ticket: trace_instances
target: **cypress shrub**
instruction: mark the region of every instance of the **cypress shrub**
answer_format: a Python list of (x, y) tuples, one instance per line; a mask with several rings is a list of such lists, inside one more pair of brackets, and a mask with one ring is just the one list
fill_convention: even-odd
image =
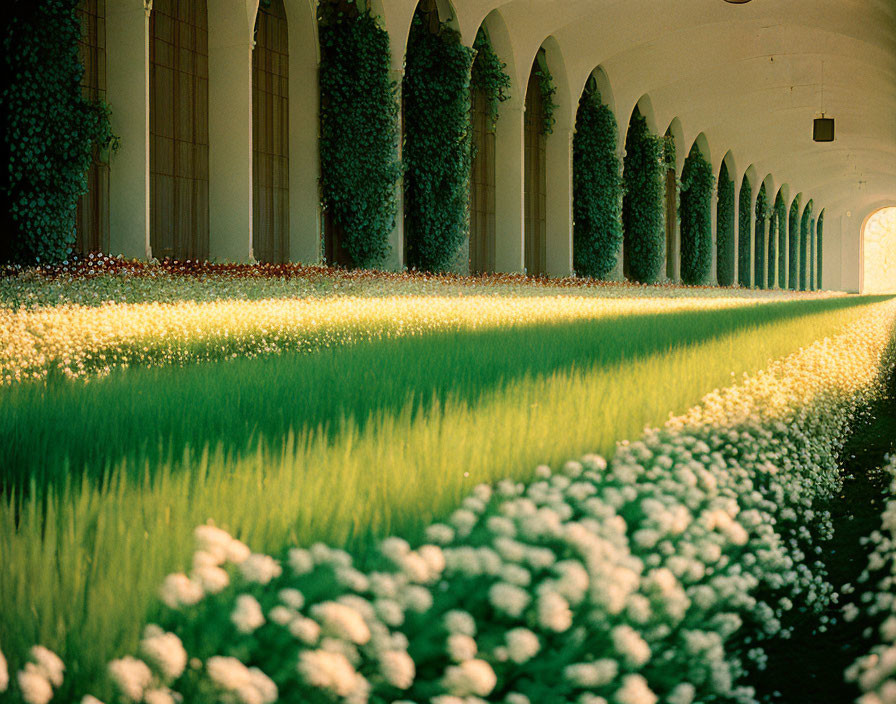
[(694, 145), (685, 161), (682, 173), (681, 186), (681, 274), (682, 282), (688, 284), (701, 284), (706, 282), (711, 272), (712, 258), (712, 225), (711, 221), (712, 191), (715, 181), (711, 165)]
[(729, 174), (727, 166), (723, 161), (720, 171), (718, 186), (717, 215), (717, 276), (718, 284), (722, 286), (729, 286), (734, 284), (734, 237), (735, 219), (734, 206), (735, 190), (734, 183)]
[(810, 222), (812, 214), (812, 200), (809, 200), (804, 209), (800, 225), (799, 248), (800, 252), (799, 279), (799, 290), (804, 291), (808, 290), (808, 284), (809, 268), (808, 264), (809, 254), (809, 236)]
[(611, 110), (603, 104), (595, 81), (590, 79), (579, 102), (573, 146), (574, 269), (577, 275), (603, 278), (612, 272), (617, 263), (619, 248), (623, 238), (621, 215), (622, 183), (619, 172), (619, 160), (616, 154), (616, 120)]
[(626, 139), (623, 177), (624, 191), (622, 214), (627, 275), (632, 280), (644, 283), (656, 282), (664, 266), (664, 243), (665, 239), (663, 165), (663, 139), (649, 132), (646, 120), (636, 107), (631, 119)]
[(778, 271), (778, 286), (783, 289), (786, 287), (787, 269), (786, 254), (787, 256), (787, 212), (786, 205), (780, 191), (779, 191), (774, 206), (777, 228)]
[(794, 290), (798, 290), (799, 286), (799, 195), (793, 201), (790, 208), (788, 226), (789, 258), (789, 289)]
[(395, 191), (402, 171), (398, 155), (398, 86), (390, 77), (390, 52), (388, 35), (369, 12), (350, 14), (338, 11), (333, 3), (321, 2), (318, 10), (321, 57), (319, 66), (321, 195), (324, 208), (330, 212), (333, 223), (340, 231), (340, 243), (354, 266), (370, 268), (381, 264), (390, 251), (389, 237), (395, 226), (398, 204)]
[(749, 287), (751, 280), (751, 271), (750, 260), (752, 223), (751, 192), (752, 188), (748, 176), (744, 175), (739, 193), (738, 242), (738, 281), (741, 286)]
[(80, 22), (75, 13), (79, 0), (35, 0), (8, 4), (3, 11), (4, 18), (2, 34), (5, 86), (0, 93), (0, 112), (3, 116), (3, 153), (5, 166), (0, 172), (0, 194), (4, 200), (0, 220), (0, 262), (10, 261), (24, 264), (61, 262), (70, 254), (76, 239), (75, 223), (78, 200), (87, 190), (87, 172), (91, 164), (94, 148), (117, 147), (110, 125), (110, 111), (106, 103), (85, 101), (80, 85), (83, 69), (79, 56)]
[(823, 287), (823, 277), (822, 273), (823, 263), (823, 233), (824, 211), (822, 210), (818, 217), (816, 225), (817, 255), (816, 278), (816, 285), (820, 291)]
[(759, 191), (755, 207), (755, 217), (754, 282), (755, 287), (763, 289), (767, 287), (766, 277), (765, 233), (768, 217), (768, 198), (764, 182)]
[(473, 50), (463, 46), (458, 33), (442, 22), (433, 28), (433, 15), (418, 8), (413, 18), (408, 43), (403, 91), (405, 130), (404, 154), (405, 170), (405, 237), (408, 266), (427, 271), (445, 271), (452, 265), (468, 235), (469, 186), (472, 163), (471, 91), (470, 87)]

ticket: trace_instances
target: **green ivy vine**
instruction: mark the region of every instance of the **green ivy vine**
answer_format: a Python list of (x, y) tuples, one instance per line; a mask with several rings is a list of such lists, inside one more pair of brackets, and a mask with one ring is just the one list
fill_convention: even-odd
[(681, 278), (683, 283), (692, 285), (705, 283), (710, 275), (712, 263), (712, 227), (711, 218), (712, 194), (715, 181), (711, 165), (694, 144), (685, 162), (682, 172), (680, 193), (681, 243)]
[(495, 52), (488, 35), (483, 26), (479, 28), (473, 46), (476, 55), (473, 61), (471, 75), (471, 87), (474, 92), (481, 91), (486, 97), (490, 128), (494, 131), (499, 115), (500, 104), (510, 98), (509, 92), (511, 85), (511, 78), (506, 72), (506, 65)]
[(754, 286), (758, 288), (767, 288), (766, 275), (766, 263), (764, 250), (765, 244), (765, 231), (769, 215), (769, 205), (765, 183), (760, 188), (755, 206), (755, 215), (754, 264)]
[(0, 194), (4, 200), (0, 225), (0, 262), (9, 261), (25, 264), (62, 262), (70, 254), (76, 240), (75, 222), (78, 200), (87, 190), (87, 175), (95, 149), (117, 148), (117, 141), (111, 130), (109, 105), (85, 100), (80, 85), (83, 69), (79, 56), (80, 22), (75, 13), (78, 0), (42, 0), (16, 3), (6, 10), (3, 32), (4, 73), (8, 80), (0, 95), (0, 110), (4, 117), (3, 155), (7, 166), (0, 177)]
[(544, 135), (548, 135), (552, 134), (554, 125), (556, 121), (554, 115), (559, 105), (553, 100), (557, 90), (553, 77), (550, 72), (545, 55), (543, 51), (539, 51), (533, 69), (538, 81), (541, 93), (542, 101), (543, 124), (542, 131)]
[(734, 284), (734, 238), (735, 218), (734, 207), (735, 189), (733, 180), (729, 174), (727, 165), (724, 161), (720, 170), (718, 185), (717, 214), (717, 281), (720, 286), (730, 286)]
[(800, 225), (800, 233), (799, 242), (800, 248), (799, 279), (799, 290), (804, 291), (808, 290), (808, 283), (809, 267), (808, 263), (809, 255), (809, 238), (810, 222), (812, 215), (813, 201), (809, 200), (804, 208)]
[(611, 273), (617, 264), (619, 248), (622, 242), (621, 203), (622, 185), (616, 148), (617, 123), (611, 110), (603, 103), (595, 82), (592, 78), (586, 86), (579, 103), (573, 145), (574, 269), (577, 275), (604, 278)]
[(752, 193), (752, 186), (748, 176), (744, 174), (739, 193), (738, 224), (738, 283), (744, 287), (749, 287), (751, 283), (751, 270), (750, 263), (751, 247), (752, 213), (751, 203)]
[(816, 286), (819, 291), (823, 288), (823, 277), (822, 273), (823, 265), (823, 234), (824, 210), (822, 210), (818, 217), (816, 225), (816, 247), (817, 255), (816, 278)]
[(382, 264), (390, 250), (389, 237), (395, 225), (398, 205), (395, 191), (402, 172), (398, 154), (398, 85), (390, 78), (390, 52), (388, 35), (369, 11), (354, 12), (330, 2), (321, 2), (318, 7), (320, 50), (319, 82), (321, 95), (320, 112), (321, 205), (331, 214), (334, 225), (339, 228), (341, 245), (354, 266), (369, 268)]
[(787, 223), (788, 225), (786, 205), (780, 190), (775, 201), (774, 211), (776, 216), (777, 230), (778, 270), (778, 286), (783, 290), (786, 286), (786, 276), (787, 272), (786, 265), (787, 243)]
[(643, 116), (636, 107), (631, 119), (626, 139), (623, 175), (623, 202), (622, 213), (624, 248), (627, 276), (632, 280), (644, 283), (654, 283), (664, 267), (665, 222), (664, 218), (663, 139), (651, 133)]
[(777, 216), (777, 212), (773, 206), (770, 206), (768, 212), (767, 258), (766, 267), (767, 265), (766, 288), (774, 288), (776, 281), (777, 243), (777, 229), (778, 225)]
[(792, 290), (798, 290), (799, 286), (799, 213), (800, 203), (799, 196), (796, 196), (792, 202), (789, 212), (788, 231), (788, 242), (789, 264), (788, 270), (789, 282), (788, 288)]
[(808, 246), (809, 252), (808, 275), (807, 290), (815, 290), (816, 246), (815, 238), (816, 230), (816, 222), (814, 217), (810, 219), (809, 232), (809, 242)]
[(458, 33), (419, 8), (413, 18), (408, 44), (403, 92), (405, 131), (404, 153), (405, 173), (405, 237), (408, 266), (422, 270), (443, 272), (452, 266), (468, 234), (469, 185), (472, 162), (471, 92), (470, 87), (473, 50), (463, 46)]

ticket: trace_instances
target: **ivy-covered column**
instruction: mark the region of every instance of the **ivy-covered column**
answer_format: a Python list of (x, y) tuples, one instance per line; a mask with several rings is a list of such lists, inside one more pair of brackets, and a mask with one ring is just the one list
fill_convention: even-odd
[(710, 255), (711, 259), (709, 279), (709, 284), (716, 287), (719, 283), (718, 274), (718, 213), (717, 208), (712, 205), (717, 203), (718, 195), (718, 182), (715, 181), (711, 190), (710, 209), (710, 233), (711, 237), (710, 248)]
[(209, 152), (209, 254), (212, 259), (240, 262), (246, 262), (251, 255), (252, 231), (252, 63), (253, 25), (249, 23), (245, 8), (228, 0), (208, 0)]
[(796, 196), (793, 200), (790, 207), (788, 221), (788, 288), (791, 290), (798, 290), (799, 286), (799, 196)]
[(712, 227), (713, 213), (712, 203), (715, 180), (711, 166), (695, 144), (686, 160), (682, 171), (681, 200), (681, 277), (683, 283), (692, 285), (707, 283), (712, 267)]
[(752, 287), (752, 254), (753, 248), (752, 244), (753, 232), (752, 224), (753, 206), (753, 186), (745, 173), (740, 185), (738, 200), (738, 247), (737, 251), (738, 265), (738, 284), (744, 287)]
[[(394, 224), (388, 236), (389, 250), (383, 261), (383, 267), (388, 270), (401, 271), (406, 267), (405, 253), (404, 186), (403, 177), (396, 178), (394, 189), (395, 196), (394, 205), (395, 210), (394, 219)], [(396, 101), (400, 106), (402, 99), (402, 89), (404, 78), (404, 67), (393, 68), (389, 72), (390, 81), (396, 88)], [(396, 135), (402, 135), (404, 130), (402, 110), (398, 110), (395, 122)], [(402, 164), (402, 140), (398, 138), (395, 153), (396, 163)]]
[(112, 108), (111, 118), (112, 130), (119, 137), (120, 147), (112, 158), (110, 168), (110, 249), (113, 254), (121, 254), (130, 258), (151, 258), (150, 238), (149, 121), (149, 20), (152, 4), (150, 0), (142, 2), (109, 2), (106, 7), (107, 77), (107, 98)]

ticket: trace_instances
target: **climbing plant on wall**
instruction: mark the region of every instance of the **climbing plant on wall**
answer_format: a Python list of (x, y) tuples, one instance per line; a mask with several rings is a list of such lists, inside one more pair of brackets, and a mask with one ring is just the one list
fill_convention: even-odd
[(592, 78), (586, 86), (579, 103), (576, 120), (576, 130), (573, 140), (574, 268), (577, 275), (604, 278), (615, 268), (622, 240), (621, 203), (622, 185), (616, 148), (617, 125), (612, 111), (603, 103), (595, 82)]
[(546, 52), (542, 49), (538, 53), (533, 67), (533, 71), (538, 81), (542, 99), (542, 109), (543, 121), (542, 132), (546, 135), (552, 134), (556, 119), (554, 114), (559, 106), (554, 100), (557, 89), (552, 75), (547, 64)]
[(823, 234), (824, 210), (822, 210), (819, 215), (816, 225), (817, 252), (816, 283), (817, 289), (821, 290), (823, 285), (822, 266), (823, 268)]
[(738, 224), (738, 283), (745, 287), (750, 287), (751, 275), (750, 259), (751, 251), (752, 211), (751, 205), (752, 187), (749, 178), (746, 174), (742, 181), (739, 193)]
[(711, 219), (712, 193), (715, 182), (711, 164), (707, 161), (695, 144), (686, 158), (682, 172), (680, 193), (681, 245), (681, 279), (684, 284), (700, 284), (706, 282), (711, 271), (712, 259), (712, 230)]
[(394, 227), (397, 214), (396, 187), (401, 174), (401, 166), (398, 156), (398, 86), (390, 77), (390, 52), (388, 35), (369, 12), (346, 12), (329, 2), (321, 2), (318, 7), (320, 52), (319, 81), (321, 97), (320, 112), (320, 129), (321, 193), (323, 205), (341, 232), (340, 241), (352, 264), (361, 267), (374, 267), (382, 263), (390, 250), (389, 237)]
[(722, 286), (729, 286), (734, 284), (734, 239), (735, 217), (734, 209), (735, 189), (734, 183), (729, 174), (727, 166), (723, 161), (720, 171), (718, 184), (717, 215), (717, 276), (718, 284)]
[(782, 289), (786, 287), (787, 267), (787, 239), (786, 235), (788, 222), (786, 205), (780, 190), (775, 201), (774, 209), (777, 228), (778, 273), (778, 286)]
[(472, 135), (470, 82), (473, 51), (462, 44), (458, 33), (439, 20), (435, 14), (418, 8), (413, 18), (408, 44), (403, 88), (405, 135), (404, 148), (405, 180), (405, 231), (408, 266), (429, 271), (444, 271), (452, 265), (468, 233), (468, 213), (469, 183), (472, 160), (471, 139)]
[(769, 211), (768, 198), (764, 182), (760, 188), (755, 206), (754, 273), (754, 285), (758, 288), (767, 288), (766, 278), (765, 236)]
[(776, 248), (777, 236), (777, 214), (774, 207), (769, 207), (767, 245), (767, 265), (766, 288), (774, 288), (776, 280), (777, 246)]
[(631, 119), (626, 139), (623, 176), (624, 190), (622, 214), (625, 256), (627, 263), (627, 276), (636, 282), (650, 283), (656, 281), (664, 264), (664, 242), (665, 234), (664, 211), (663, 156), (663, 139), (650, 133), (646, 120), (636, 107)]
[(801, 220), (799, 234), (799, 290), (804, 291), (808, 289), (809, 255), (809, 236), (813, 202), (810, 199), (804, 208)]
[(506, 65), (495, 52), (484, 28), (480, 27), (477, 33), (473, 46), (475, 54), (471, 72), (471, 87), (473, 91), (480, 91), (485, 95), (490, 126), (493, 130), (498, 120), (500, 103), (508, 100), (511, 83), (510, 77), (505, 71)]
[(3, 116), (3, 152), (5, 166), (0, 172), (0, 194), (3, 200), (0, 218), (0, 260), (22, 263), (53, 263), (65, 260), (76, 240), (75, 221), (78, 198), (87, 191), (87, 175), (95, 147), (102, 149), (116, 145), (110, 126), (110, 111), (106, 103), (85, 101), (80, 84), (83, 69), (77, 50), (82, 28), (76, 14), (77, 0), (42, 0), (38, 2), (18, 2), (4, 9), (3, 45), (5, 86), (0, 94), (0, 112)]
[(789, 258), (788, 275), (789, 279), (788, 288), (792, 290), (798, 290), (799, 286), (799, 227), (800, 223), (799, 214), (799, 208), (800, 206), (799, 195), (793, 199), (789, 212), (788, 223), (788, 254)]

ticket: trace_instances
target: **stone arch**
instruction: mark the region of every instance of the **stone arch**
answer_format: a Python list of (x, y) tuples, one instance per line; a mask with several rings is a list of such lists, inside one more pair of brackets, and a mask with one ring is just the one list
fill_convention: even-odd
[(615, 96), (613, 91), (612, 84), (606, 71), (602, 66), (597, 66), (588, 77), (594, 79), (601, 96), (602, 101), (616, 116), (616, 109)]

